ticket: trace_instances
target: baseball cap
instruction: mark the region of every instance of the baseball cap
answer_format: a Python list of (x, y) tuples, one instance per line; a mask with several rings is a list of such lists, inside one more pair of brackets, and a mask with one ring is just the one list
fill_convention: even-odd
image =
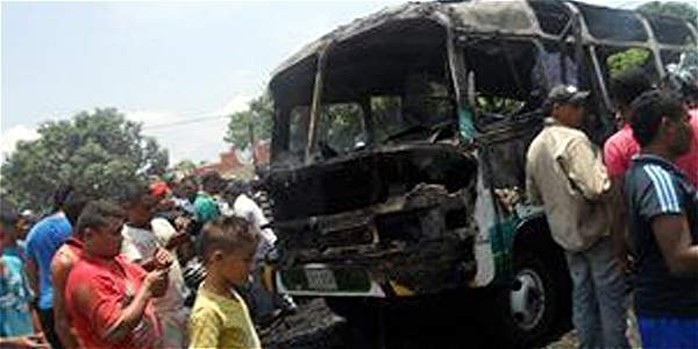
[(548, 95), (548, 103), (564, 103), (576, 105), (580, 105), (585, 102), (589, 95), (589, 91), (580, 91), (576, 86), (570, 85), (558, 85), (551, 89)]
[(151, 184), (150, 183), (149, 190), (150, 194), (154, 196), (159, 197), (161, 198), (166, 196), (169, 192), (169, 188), (165, 182), (162, 181), (158, 181)]

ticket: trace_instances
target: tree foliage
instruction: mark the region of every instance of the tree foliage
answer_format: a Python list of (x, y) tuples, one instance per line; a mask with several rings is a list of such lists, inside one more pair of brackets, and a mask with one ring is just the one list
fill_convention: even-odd
[(185, 159), (180, 161), (176, 164), (172, 166), (173, 169), (179, 172), (186, 174), (188, 174), (192, 172), (197, 168), (197, 164), (191, 160), (187, 159)]
[(363, 126), (361, 121), (363, 114), (360, 105), (353, 103), (343, 103), (323, 106), (319, 124), (318, 141), (322, 142), (335, 150), (344, 151), (354, 148), (357, 143), (361, 141), (365, 141), (365, 139), (360, 139), (363, 134)]
[(168, 153), (152, 138), (141, 135), (141, 124), (126, 120), (124, 116), (115, 109), (96, 109), (93, 113), (81, 112), (69, 120), (47, 122), (39, 127), (38, 132), (40, 136), (37, 140), (18, 143), (16, 149), (2, 166), (1, 184), (4, 204), (10, 204), (17, 207), (30, 207), (36, 209), (44, 209), (51, 205), (51, 195), (59, 184), (68, 184), (88, 195), (108, 196), (118, 192), (120, 184), (149, 175), (164, 173), (168, 163)]
[(646, 49), (632, 48), (612, 55), (607, 58), (606, 63), (612, 77), (624, 71), (636, 68), (641, 68), (647, 63), (651, 53)]
[(267, 92), (249, 102), (246, 110), (234, 113), (230, 117), (227, 132), (224, 140), (239, 149), (246, 149), (250, 147), (251, 136), (250, 131), (250, 124), (252, 129), (254, 140), (260, 140), (269, 139), (271, 135), (274, 111), (272, 98)]

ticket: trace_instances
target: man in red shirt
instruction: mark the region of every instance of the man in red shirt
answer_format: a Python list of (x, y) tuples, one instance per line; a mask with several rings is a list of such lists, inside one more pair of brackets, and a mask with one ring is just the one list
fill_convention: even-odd
[(616, 119), (621, 128), (620, 130), (609, 138), (604, 145), (604, 161), (608, 171), (609, 177), (613, 180), (622, 182), (625, 173), (629, 167), (632, 156), (638, 153), (640, 149), (639, 144), (635, 141), (630, 123), (630, 106), (633, 100), (644, 92), (653, 88), (652, 84), (647, 75), (643, 70), (635, 69), (624, 72), (613, 78), (610, 83), (610, 90), (613, 101), (616, 108)]
[[(634, 99), (642, 93), (653, 88), (645, 72), (639, 69), (628, 71), (620, 74), (611, 81), (611, 92), (619, 117), (622, 121), (623, 125), (622, 129), (608, 139), (604, 146), (604, 161), (607, 167), (608, 173), (612, 181), (622, 181), (633, 156), (639, 153), (640, 147), (633, 137), (633, 132), (630, 126), (630, 105)], [(675, 164), (693, 185), (698, 186), (698, 139), (694, 138), (692, 147), (689, 152), (676, 160)], [(698, 109), (690, 110), (691, 118), (690, 122), (695, 135), (698, 130)]]
[[(631, 126), (632, 120), (630, 105), (638, 96), (654, 87), (646, 72), (640, 69), (633, 69), (620, 74), (611, 80), (610, 91), (617, 110), (617, 118), (623, 126), (620, 130), (609, 138), (604, 145), (604, 162), (613, 187), (615, 211), (612, 232), (616, 254), (622, 267), (627, 268), (627, 249), (629, 242), (627, 235), (625, 213), (625, 206), (622, 185), (632, 157), (640, 153), (640, 147), (634, 137)], [(676, 160), (676, 166), (687, 178), (689, 182), (698, 186), (698, 139), (694, 138), (692, 147), (689, 152)], [(698, 134), (698, 112), (694, 111), (690, 122), (695, 134)]]
[(79, 193), (75, 193), (70, 198), (77, 213), (75, 216), (70, 215), (67, 217), (74, 228), (69, 238), (56, 252), (51, 262), (51, 280), (54, 287), (53, 308), (55, 331), (62, 344), (64, 349), (74, 349), (80, 347), (75, 335), (75, 331), (71, 328), (69, 317), (65, 310), (64, 297), (65, 286), (69, 274), (72, 268), (77, 262), (81, 258), (83, 246), (82, 231), (85, 229), (77, 225), (78, 216), (89, 200)]
[(65, 292), (65, 307), (80, 344), (86, 348), (142, 348), (146, 349), (159, 347), (160, 325), (153, 311), (152, 298), (164, 295), (168, 284), (166, 268), (158, 268), (147, 274), (139, 265), (128, 262), (119, 255), (122, 239), (121, 231), (125, 220), (125, 214), (118, 205), (105, 201), (92, 201), (85, 209), (77, 222), (83, 229), (82, 234), (84, 243), (82, 257), (75, 265), (68, 276)]

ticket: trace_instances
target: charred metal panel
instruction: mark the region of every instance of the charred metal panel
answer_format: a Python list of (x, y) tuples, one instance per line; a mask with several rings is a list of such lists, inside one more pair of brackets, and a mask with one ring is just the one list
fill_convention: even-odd
[(459, 152), (453, 146), (434, 144), (405, 145), (355, 153), (306, 166), (274, 169), (267, 182), (270, 194), (275, 203), (275, 220), (283, 221), (319, 215), (326, 215), (355, 210), (386, 201), (392, 196), (404, 194), (420, 183), (441, 184), (449, 191), (453, 192), (472, 182), (476, 171), (476, 161), (471, 157)]
[(696, 39), (686, 22), (676, 18), (667, 16), (653, 16), (645, 15), (651, 27), (658, 42), (663, 44), (678, 45), (689, 45), (697, 40)]
[(570, 23), (572, 16), (567, 7), (563, 2), (555, 0), (529, 0), (528, 3), (532, 9), (542, 30), (546, 33), (553, 35), (562, 35)]
[(595, 6), (582, 3), (575, 3), (575, 5), (581, 12), (588, 27), (589, 34), (598, 39), (606, 39), (622, 41), (647, 42), (648, 36), (639, 18), (631, 11)]
[[(642, 45), (648, 47), (647, 41), (649, 36), (634, 11), (596, 6), (570, 1), (531, 0), (527, 1), (467, 1), (453, 4), (425, 3), (411, 3), (387, 9), (363, 18), (358, 19), (347, 25), (342, 26), (305, 47), (286, 61), (274, 72), (270, 86), (277, 86), (282, 79), (291, 78), (285, 72), (309, 57), (315, 55), (319, 49), (329, 42), (339, 43), (387, 24), (410, 19), (419, 19), (432, 20), (460, 32), (500, 35), (526, 36), (557, 40), (565, 27), (570, 14), (566, 3), (580, 9), (588, 26), (589, 34), (581, 38), (585, 43), (612, 42), (623, 45), (630, 41), (635, 45)], [(654, 26), (655, 31), (668, 29)], [(672, 43), (677, 40), (663, 40)]]
[(474, 182), (455, 193), (450, 193), (441, 185), (420, 184), (407, 193), (393, 197), (385, 202), (355, 211), (274, 224), (280, 238), (279, 243), (284, 254), (281, 263), (282, 269), (309, 263), (321, 263), (342, 268), (348, 266), (361, 267), (369, 272), (373, 281), (383, 284), (392, 281), (419, 293), (428, 293), (465, 285), (476, 274), (472, 244), (478, 228), (473, 220), (474, 200)]
[(507, 120), (487, 126), (484, 133), (477, 139), (481, 160), (486, 163), (491, 170), (485, 176), (486, 185), (498, 188), (524, 187), (526, 155), (528, 146), (532, 140), (542, 128), (543, 115), (532, 114), (527, 118), (520, 120)]

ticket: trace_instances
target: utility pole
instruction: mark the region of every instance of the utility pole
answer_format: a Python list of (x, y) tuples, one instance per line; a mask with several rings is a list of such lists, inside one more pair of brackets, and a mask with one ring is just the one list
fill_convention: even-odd
[(248, 121), (248, 129), (250, 141), (250, 147), (252, 154), (252, 161), (254, 166), (256, 167), (257, 163), (256, 155), (255, 150), (255, 146), (254, 127), (252, 122), (252, 118), (251, 117)]

